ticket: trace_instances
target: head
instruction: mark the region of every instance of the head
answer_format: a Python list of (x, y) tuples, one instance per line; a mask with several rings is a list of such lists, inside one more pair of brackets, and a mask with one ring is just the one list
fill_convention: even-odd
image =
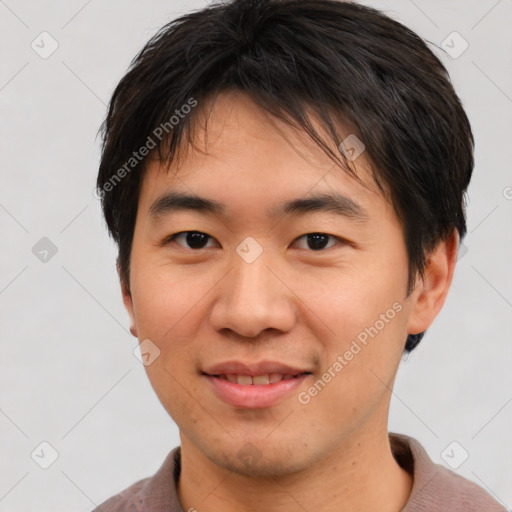
[[(390, 391), (402, 352), (413, 350), (443, 305), (452, 278), (459, 241), (466, 233), (464, 198), (473, 167), (473, 140), (469, 123), (443, 65), (416, 34), (376, 10), (354, 3), (325, 0), (253, 0), (214, 5), (172, 21), (158, 32), (136, 58), (114, 92), (103, 128), (104, 144), (97, 184), (108, 228), (119, 248), (118, 269), (133, 334), (156, 345), (161, 355), (146, 369), (154, 389), (183, 434), (212, 459), (228, 467), (249, 440), (274, 470), (286, 461), (297, 469), (332, 452), (343, 437), (386, 418)], [(296, 397), (265, 408), (239, 408), (225, 403), (214, 394), (204, 373), (214, 363), (233, 359), (245, 361), (278, 360), (308, 372), (297, 388)], [(280, 425), (279, 433), (263, 440), (262, 430), (292, 408), (293, 423)], [(248, 471), (239, 457), (239, 471)], [(206, 416), (202, 401), (211, 405)], [(290, 463), (288, 449), (297, 454)], [(313, 436), (304, 446), (304, 435)]]

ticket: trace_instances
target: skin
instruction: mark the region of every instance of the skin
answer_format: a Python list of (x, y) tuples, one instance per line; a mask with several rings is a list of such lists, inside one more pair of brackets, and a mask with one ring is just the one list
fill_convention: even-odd
[[(391, 392), (407, 335), (427, 330), (442, 307), (451, 284), (459, 242), (456, 230), (430, 254), (424, 280), (418, 277), (413, 293), (406, 298), (408, 260), (402, 226), (392, 206), (370, 181), (364, 154), (355, 161), (357, 172), (368, 186), (364, 187), (334, 164), (305, 134), (270, 119), (247, 95), (233, 91), (218, 96), (208, 119), (208, 140), (198, 116), (193, 145), (170, 171), (157, 160), (149, 161), (141, 188), (131, 257), (130, 284), (122, 282), (123, 299), (131, 320), (131, 332), (141, 340), (150, 339), (161, 353), (146, 369), (153, 388), (180, 430), (182, 467), (177, 491), (184, 510), (212, 511), (331, 511), (348, 510), (398, 512), (410, 495), (413, 478), (394, 461), (388, 440), (387, 424)], [(236, 408), (220, 400), (201, 372), (207, 365), (233, 359), (248, 361), (275, 360), (312, 371), (298, 391), (306, 391), (347, 350), (360, 332), (372, 325), (397, 301), (402, 309), (307, 405), (299, 402), (295, 391), (272, 407), (257, 409)], [(324, 211), (269, 218), (266, 211), (282, 202), (316, 193), (336, 191), (350, 197), (368, 212), (364, 222)], [(223, 215), (186, 210), (173, 212), (154, 220), (148, 213), (154, 201), (169, 190), (200, 195), (226, 204)], [(235, 248), (249, 235), (263, 248), (263, 253), (250, 265), (240, 257)], [(206, 248), (190, 249), (184, 236), (165, 242), (171, 234), (193, 230), (210, 235)], [(324, 249), (314, 251), (303, 234), (324, 233), (332, 236)], [(256, 455), (250, 460), (238, 454), (244, 447)]]

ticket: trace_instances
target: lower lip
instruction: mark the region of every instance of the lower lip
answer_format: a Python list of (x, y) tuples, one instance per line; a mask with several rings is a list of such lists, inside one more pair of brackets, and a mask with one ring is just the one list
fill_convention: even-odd
[(221, 378), (205, 375), (207, 379), (212, 385), (215, 392), (219, 398), (228, 404), (235, 407), (250, 408), (263, 408), (272, 406), (297, 389), (310, 374), (304, 374), (297, 377), (265, 385), (242, 385), (230, 382)]

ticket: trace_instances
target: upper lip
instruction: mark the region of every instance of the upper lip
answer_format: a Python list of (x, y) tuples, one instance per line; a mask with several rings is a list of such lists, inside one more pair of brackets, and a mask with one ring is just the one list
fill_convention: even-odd
[(222, 375), (231, 374), (253, 376), (275, 373), (285, 375), (298, 375), (304, 373), (311, 373), (307, 369), (295, 367), (275, 361), (265, 360), (255, 363), (244, 363), (240, 361), (233, 360), (219, 363), (211, 366), (202, 372), (210, 376), (217, 375)]

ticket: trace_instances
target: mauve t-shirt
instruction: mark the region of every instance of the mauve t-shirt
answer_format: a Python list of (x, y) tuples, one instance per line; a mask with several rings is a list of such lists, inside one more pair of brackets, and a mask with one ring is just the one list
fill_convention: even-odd
[[(399, 512), (508, 512), (505, 508), (479, 486), (442, 466), (434, 463), (418, 441), (406, 435), (389, 433), (392, 453), (400, 466), (413, 475), (413, 487), (407, 503)], [(180, 447), (178, 446), (169, 453), (159, 470), (151, 477), (138, 481), (119, 494), (110, 498), (92, 512), (184, 512), (177, 495), (176, 486), (180, 472)]]

